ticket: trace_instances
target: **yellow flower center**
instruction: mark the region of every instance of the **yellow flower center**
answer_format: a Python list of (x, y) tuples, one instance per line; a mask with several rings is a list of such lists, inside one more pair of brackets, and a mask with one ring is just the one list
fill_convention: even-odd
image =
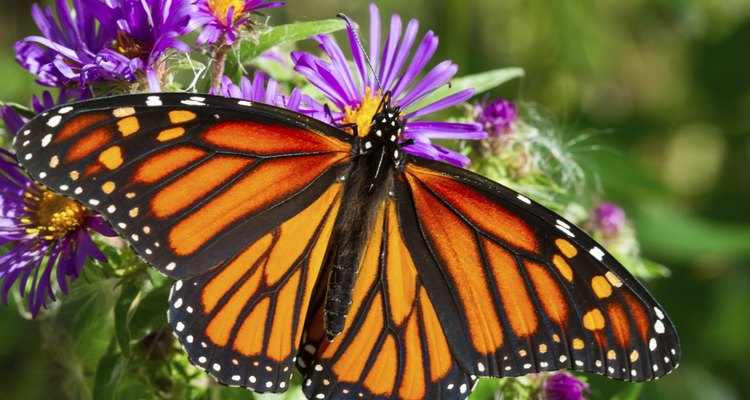
[(364, 137), (369, 133), (370, 127), (373, 117), (377, 112), (382, 100), (382, 94), (380, 90), (377, 91), (375, 95), (372, 95), (371, 88), (367, 87), (365, 90), (365, 94), (359, 106), (353, 109), (346, 105), (344, 118), (342, 123), (347, 124), (353, 123), (357, 125), (359, 137)]
[(28, 205), (25, 209), (30, 215), (30, 217), (24, 218), (20, 221), (26, 225), (26, 233), (36, 235), (41, 238), (52, 240), (61, 239), (81, 226), (88, 215), (89, 211), (73, 200), (45, 189), (39, 194), (32, 193), (27, 191), (24, 195)]
[(140, 43), (121, 30), (117, 34), (117, 38), (112, 47), (116, 51), (130, 59), (139, 58), (144, 59), (148, 58), (149, 55), (153, 46), (153, 43)]
[(222, 24), (226, 23), (228, 13), (230, 8), (233, 6), (234, 8), (232, 12), (232, 22), (236, 21), (240, 17), (244, 10), (245, 4), (244, 0), (208, 0), (207, 3), (212, 13)]

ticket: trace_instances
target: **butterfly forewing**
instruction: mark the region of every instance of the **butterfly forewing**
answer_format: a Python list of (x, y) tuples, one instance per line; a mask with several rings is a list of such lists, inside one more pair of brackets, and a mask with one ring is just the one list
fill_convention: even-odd
[(470, 373), (481, 376), (515, 376), (539, 371), (571, 369), (595, 372), (619, 379), (640, 381), (659, 377), (671, 371), (678, 362), (680, 349), (673, 325), (653, 298), (612, 256), (583, 232), (559, 216), (519, 194), (470, 172), (441, 163), (414, 157), (402, 176), (409, 189), (406, 204), (413, 204), (412, 209), (403, 206), (401, 218), (407, 245), (414, 257), (418, 272), (446, 330), (450, 344), (456, 350), (458, 362)]
[(337, 179), (349, 156), (351, 138), (342, 132), (298, 114), (247, 101), (210, 96), (175, 94), (122, 96), (88, 101), (58, 107), (33, 120), (21, 130), (15, 144), (19, 159), (32, 175), (51, 189), (72, 197), (105, 216), (117, 231), (129, 241), (136, 251), (159, 270), (178, 279), (194, 276), (227, 259), (312, 203)]

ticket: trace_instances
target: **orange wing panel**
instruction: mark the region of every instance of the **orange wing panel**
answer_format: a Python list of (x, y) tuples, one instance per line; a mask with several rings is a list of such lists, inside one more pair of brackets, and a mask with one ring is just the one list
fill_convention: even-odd
[(72, 118), (61, 130), (59, 134), (55, 137), (54, 142), (59, 143), (65, 142), (74, 136), (93, 125), (104, 121), (108, 118), (106, 114), (100, 113), (94, 113), (90, 114), (86, 114)]
[(298, 157), (292, 162), (283, 158), (264, 161), (230, 187), (220, 193), (190, 215), (175, 225), (171, 230), (169, 236), (170, 245), (176, 254), (181, 255), (192, 254), (205, 243), (240, 218), (277, 202), (289, 194), (297, 191), (311, 182), (337, 160), (346, 156), (341, 154), (325, 154)]
[(269, 125), (251, 122), (231, 121), (217, 124), (205, 132), (202, 136), (207, 143), (228, 149), (247, 152), (252, 154), (271, 155), (306, 152), (342, 152), (346, 153), (351, 150), (348, 144), (303, 129), (278, 125)]
[(535, 309), (514, 256), (490, 240), (485, 239), (483, 243), (497, 284), (503, 306), (512, 329), (517, 337), (528, 337), (536, 332), (538, 323), (536, 318)]
[[(416, 175), (439, 196), (447, 201), (456, 208), (475, 225), (508, 243), (528, 251), (534, 251), (538, 250), (538, 244), (533, 230), (526, 222), (486, 197), (473, 190), (469, 190), (466, 185), (456, 180), (425, 168), (409, 165), (406, 170)], [(414, 180), (412, 179), (412, 188), (416, 187)]]
[(167, 218), (191, 206), (205, 196), (214, 192), (252, 164), (253, 160), (243, 157), (219, 156), (207, 161), (191, 171), (175, 180), (159, 191), (153, 198), (151, 202), (151, 208), (155, 215), (161, 218)]
[(103, 127), (95, 130), (78, 140), (71, 148), (67, 154), (66, 159), (65, 157), (66, 162), (72, 163), (81, 159), (91, 154), (98, 149), (111, 142), (114, 138), (114, 136), (108, 128)]
[(434, 243), (460, 297), (472, 337), (472, 344), (480, 354), (490, 354), (495, 352), (502, 346), (504, 334), (495, 307), (492, 303), (493, 296), (487, 284), (487, 277), (481, 268), (467, 268), (467, 266), (480, 266), (482, 263), (475, 240), (475, 233), (448, 208), (419, 184), (415, 182), (412, 186), (413, 194), (419, 218), (430, 238)]
[(208, 154), (205, 150), (187, 146), (183, 146), (173, 148), (150, 157), (139, 166), (134, 175), (134, 181), (148, 184), (160, 181), (175, 172), (187, 166)]

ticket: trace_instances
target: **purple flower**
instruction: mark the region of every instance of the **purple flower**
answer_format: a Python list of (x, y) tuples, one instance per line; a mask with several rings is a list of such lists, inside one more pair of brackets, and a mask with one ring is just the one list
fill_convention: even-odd
[(613, 203), (608, 202), (604, 202), (595, 208), (590, 217), (590, 225), (595, 229), (601, 232), (605, 238), (609, 238), (614, 237), (621, 233), (626, 224), (626, 218), (624, 210)]
[(74, 14), (68, 9), (65, 0), (57, 0), (57, 20), (48, 6), (43, 10), (34, 4), (32, 11), (33, 17), (44, 36), (31, 36), (20, 41), (14, 46), (17, 62), (39, 77), (38, 82), (43, 85), (59, 87), (63, 86), (83, 88), (90, 83), (115, 81), (132, 83), (141, 78), (146, 78), (151, 90), (159, 90), (160, 79), (165, 71), (163, 56), (169, 48), (188, 52), (190, 47), (176, 38), (189, 32), (198, 25), (191, 21), (191, 16), (197, 9), (192, 0), (107, 0), (106, 4), (98, 0), (73, 0)]
[(547, 377), (543, 386), (543, 394), (542, 398), (545, 400), (579, 400), (584, 399), (584, 392), (590, 393), (590, 390), (586, 384), (569, 374), (561, 372)]
[(217, 90), (211, 89), (210, 94), (220, 95), (228, 97), (239, 98), (285, 108), (298, 112), (303, 112), (311, 109), (311, 104), (315, 102), (308, 96), (302, 94), (299, 88), (294, 88), (290, 96), (284, 96), (279, 91), (278, 81), (268, 77), (268, 82), (266, 86), (267, 75), (259, 71), (255, 75), (252, 81), (243, 75), (239, 86), (233, 83), (230, 78), (223, 76), (221, 84)]
[(92, 69), (95, 64), (96, 53), (107, 46), (114, 39), (105, 34), (102, 29), (97, 29), (96, 18), (90, 7), (84, 4), (84, 0), (73, 0), (74, 14), (69, 9), (65, 0), (56, 0), (57, 19), (49, 6), (42, 9), (35, 3), (32, 7), (32, 16), (43, 35), (27, 37), (14, 45), (16, 60), (22, 66), (38, 76), (37, 84), (54, 87), (82, 87), (86, 81), (98, 81), (106, 79), (96, 69)]
[[(405, 147), (406, 151), (422, 156), (463, 166), (469, 164), (469, 159), (460, 154), (431, 143), (431, 139), (479, 139), (487, 136), (479, 123), (466, 124), (414, 120), (429, 114), (463, 102), (473, 95), (473, 89), (468, 89), (443, 98), (427, 105), (416, 106), (419, 101), (436, 89), (447, 83), (457, 71), (457, 66), (450, 61), (443, 61), (428, 72), (421, 79), (417, 78), (431, 58), (437, 48), (438, 40), (430, 30), (412, 53), (413, 46), (417, 36), (418, 22), (412, 19), (402, 33), (402, 19), (395, 13), (391, 19), (390, 31), (382, 51), (380, 46), (381, 24), (377, 6), (370, 4), (370, 58), (377, 72), (381, 87), (367, 66), (363, 52), (356, 43), (351, 26), (347, 30), (355, 67), (354, 73), (337, 43), (329, 35), (319, 35), (315, 37), (331, 62), (325, 61), (305, 52), (296, 52), (292, 54), (296, 70), (303, 75), (326, 96), (334, 108), (331, 113), (338, 124), (357, 123), (359, 135), (366, 134), (384, 92), (390, 91), (395, 105), (405, 111), (402, 117), (406, 122), (403, 139), (414, 138), (415, 144)], [(322, 106), (318, 105), (306, 114), (324, 121), (329, 120)], [(411, 59), (407, 64), (407, 58), (411, 54)]]
[(498, 137), (509, 132), (513, 129), (518, 117), (516, 104), (501, 98), (497, 98), (488, 102), (488, 97), (485, 97), (481, 104), (475, 104), (475, 118), (483, 127), (490, 137)]
[(249, 20), (252, 12), (261, 9), (279, 7), (285, 4), (284, 2), (269, 2), (269, 0), (198, 0), (198, 9), (195, 19), (204, 27), (197, 40), (197, 45), (210, 44), (215, 44), (223, 35), (226, 45), (232, 45), (235, 41), (240, 33), (239, 28)]
[(46, 306), (47, 297), (55, 301), (54, 288), (56, 284), (64, 294), (68, 292), (68, 277), (72, 283), (80, 274), (86, 260), (90, 257), (103, 262), (107, 259), (92, 241), (89, 229), (107, 236), (117, 235), (102, 219), (71, 199), (54, 193), (38, 185), (25, 176), (12, 153), (0, 149), (0, 245), (9, 250), (0, 257), (0, 294), (5, 305), (11, 287), (18, 281), (21, 296), (28, 296), (29, 310), (34, 317), (41, 308)]
[(191, 19), (198, 9), (193, 0), (108, 0), (104, 3), (97, 0), (85, 0), (92, 9), (106, 34), (116, 38), (111, 48), (100, 51), (97, 55), (97, 64), (106, 71), (132, 82), (136, 80), (139, 72), (144, 71), (151, 91), (160, 91), (160, 81), (166, 71), (163, 55), (170, 49), (186, 52), (190, 52), (190, 46), (176, 38), (190, 32), (199, 25), (199, 21)]

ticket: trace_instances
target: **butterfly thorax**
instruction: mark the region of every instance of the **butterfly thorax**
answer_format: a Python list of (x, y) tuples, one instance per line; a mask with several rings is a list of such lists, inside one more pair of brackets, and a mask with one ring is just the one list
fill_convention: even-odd
[(369, 132), (365, 137), (357, 139), (352, 151), (352, 163), (346, 174), (341, 177), (344, 187), (340, 213), (335, 223), (331, 258), (331, 271), (328, 282), (324, 315), (327, 335), (330, 339), (342, 332), (351, 303), (355, 282), (369, 236), (378, 213), (385, 204), (386, 197), (393, 192), (394, 177), (402, 168), (405, 159), (401, 141), (404, 123), (400, 116), (399, 109), (392, 107), (387, 96), (372, 119)]

